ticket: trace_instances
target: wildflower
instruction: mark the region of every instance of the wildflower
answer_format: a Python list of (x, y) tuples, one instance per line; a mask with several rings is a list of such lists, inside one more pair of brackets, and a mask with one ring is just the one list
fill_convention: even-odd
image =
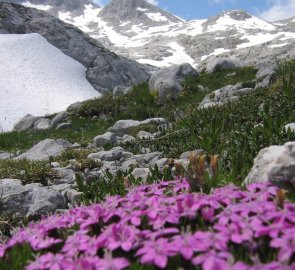
[(127, 259), (123, 258), (113, 258), (111, 255), (111, 253), (107, 252), (104, 258), (100, 259), (97, 264), (97, 268), (95, 269), (104, 270), (121, 270), (127, 268), (130, 264)]
[(292, 256), (295, 252), (295, 229), (291, 229), (284, 231), (284, 232), (283, 236), (281, 236), (272, 240), (270, 244), (270, 246), (274, 248), (278, 248), (279, 250), (278, 258), (280, 262), (286, 262), (288, 263)]
[(125, 251), (127, 252), (134, 248), (137, 240), (137, 236), (138, 230), (133, 227), (125, 225), (119, 224), (112, 224), (104, 233), (105, 236), (107, 240), (107, 242), (106, 246), (112, 251), (120, 247), (121, 248)]
[(47, 253), (43, 255), (37, 258), (38, 259), (34, 262), (33, 262), (26, 267), (26, 270), (48, 270), (46, 269), (55, 270), (60, 270), (71, 269), (72, 267), (72, 261), (60, 254), (57, 254)]
[(138, 250), (136, 254), (137, 255), (142, 255), (140, 259), (140, 262), (144, 264), (154, 264), (158, 267), (164, 269), (167, 265), (169, 256), (175, 256), (177, 253), (175, 246), (171, 244), (168, 240), (164, 238), (159, 238), (161, 239), (153, 240), (148, 240), (144, 243), (143, 247)]

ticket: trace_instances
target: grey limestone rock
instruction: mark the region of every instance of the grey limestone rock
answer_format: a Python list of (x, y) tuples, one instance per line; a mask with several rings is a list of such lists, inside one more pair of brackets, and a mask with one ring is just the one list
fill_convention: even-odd
[(30, 184), (23, 186), (21, 181), (16, 179), (2, 179), (0, 182), (0, 188), (2, 196), (1, 198), (2, 212), (7, 214), (16, 213), (20, 214), (22, 216), (37, 216), (52, 213), (57, 209), (66, 207), (65, 201), (62, 195), (57, 191), (48, 187), (45, 187), (40, 184)]
[(122, 136), (121, 141), (122, 142), (131, 142), (136, 140), (135, 137), (134, 137), (130, 135), (125, 134), (125, 135)]
[(101, 151), (97, 153), (92, 153), (88, 155), (88, 158), (94, 159), (98, 159), (104, 161), (117, 161), (121, 159), (123, 155), (123, 149), (119, 147), (116, 147), (111, 150), (107, 151)]
[(56, 139), (58, 140), (52, 139), (46, 139), (33, 146), (31, 149), (15, 158), (16, 159), (41, 160), (46, 160), (50, 158), (50, 157), (54, 157), (58, 155), (63, 151), (71, 147), (71, 145), (68, 141), (61, 139)]
[(106, 134), (96, 136), (94, 139), (94, 144), (99, 147), (102, 146), (103, 146), (109, 143), (113, 144), (117, 142), (120, 138), (115, 133), (109, 132), (104, 133)]
[(214, 59), (212, 62), (208, 62), (207, 65), (207, 72), (210, 73), (215, 72), (226, 69), (235, 68), (243, 66), (243, 62), (242, 64), (238, 59), (234, 57), (230, 57), (226, 58), (225, 57), (221, 57), (221, 58)]
[(179, 158), (180, 159), (189, 159), (190, 155), (194, 155), (198, 156), (203, 154), (206, 152), (202, 149), (196, 149), (198, 150), (188, 151), (187, 151), (181, 154)]
[(294, 191), (295, 177), (295, 142), (289, 142), (281, 146), (275, 145), (262, 149), (254, 160), (254, 164), (252, 168), (244, 181), (244, 184), (248, 184), (254, 182), (271, 182), (279, 186), (287, 189), (291, 187)]
[(61, 111), (63, 112), (60, 112), (57, 114), (56, 115), (51, 121), (51, 126), (54, 127), (68, 119), (68, 113), (65, 111)]
[(59, 179), (55, 179), (54, 182), (55, 185), (60, 184), (71, 184), (75, 183), (75, 174), (74, 170), (73, 170), (69, 168), (61, 168), (57, 167), (52, 170), (55, 171), (59, 177)]
[(81, 63), (87, 68), (87, 78), (94, 88), (101, 92), (111, 91), (117, 86), (128, 87), (134, 84), (140, 83), (149, 79), (149, 73), (145, 66), (121, 56), (119, 56), (105, 48), (97, 41), (91, 38), (75, 27), (49, 15), (46, 12), (13, 4), (0, 2), (1, 19), (0, 24), (0, 28), (10, 33), (16, 34), (35, 33), (39, 33), (44, 37), (53, 45), (69, 56)]
[(243, 84), (239, 83), (235, 85), (228, 85), (216, 90), (211, 93), (207, 95), (199, 105), (199, 108), (206, 108), (212, 106), (220, 105), (224, 104), (228, 102), (233, 102), (239, 99), (240, 96), (243, 96), (251, 93), (255, 90), (252, 88), (243, 88)]
[[(17, 131), (29, 130), (29, 129), (33, 128), (34, 124), (40, 119), (40, 117), (36, 117), (30, 114), (27, 114), (22, 118), (14, 125), (13, 129)], [(1, 6), (1, 2), (0, 4)]]
[(183, 90), (182, 84), (187, 76), (198, 76), (198, 72), (189, 64), (183, 64), (181, 65), (174, 65), (170, 67), (164, 68), (154, 73), (151, 77), (149, 81), (149, 88), (151, 92), (156, 91), (158, 94), (158, 99), (160, 104), (164, 103), (171, 99), (177, 99)]
[(134, 178), (138, 179), (142, 179), (143, 182), (146, 182), (147, 179), (150, 174), (150, 170), (147, 168), (136, 168), (131, 172), (133, 173), (131, 173)]
[(151, 133), (146, 131), (139, 131), (137, 135), (137, 139), (142, 139), (140, 140), (147, 139), (153, 139), (154, 137), (155, 136)]
[(0, 160), (5, 160), (13, 158), (14, 156), (12, 153), (6, 152), (0, 150)]
[(72, 125), (71, 122), (63, 122), (65, 123), (61, 123), (57, 124), (56, 129), (59, 130), (69, 129)]
[(50, 128), (51, 127), (51, 123), (50, 125), (51, 121), (49, 119), (45, 118), (41, 118), (35, 122), (33, 128), (33, 129), (38, 130), (45, 130)]
[(122, 135), (127, 133), (133, 129), (135, 127), (139, 126), (141, 122), (136, 120), (119, 120), (110, 128), (110, 132), (111, 131), (117, 134), (121, 134)]
[(132, 87), (129, 87), (125, 88), (127, 87), (116, 86), (113, 90), (113, 99), (117, 98), (124, 95), (128, 93), (132, 90)]
[(295, 123), (291, 123), (287, 124), (283, 127), (286, 131), (290, 130), (291, 132), (295, 132)]
[(120, 120), (115, 123), (109, 130), (117, 134), (122, 135), (126, 134), (132, 130), (132, 129), (141, 125), (152, 124), (158, 125), (159, 126), (167, 123), (167, 120), (164, 118), (150, 118), (143, 121), (133, 120)]

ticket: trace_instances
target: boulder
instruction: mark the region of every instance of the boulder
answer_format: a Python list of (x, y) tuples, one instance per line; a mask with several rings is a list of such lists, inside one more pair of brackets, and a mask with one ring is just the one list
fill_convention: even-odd
[(26, 159), (34, 161), (47, 160), (51, 157), (54, 157), (58, 155), (63, 151), (71, 147), (71, 145), (68, 141), (61, 139), (46, 139), (33, 146), (31, 149), (24, 153), (16, 157), (15, 159)]
[(135, 137), (134, 137), (130, 135), (124, 134), (126, 135), (123, 135), (122, 139), (121, 137), (121, 142), (131, 142), (136, 140)]
[(128, 87), (116, 86), (113, 90), (113, 99), (117, 98), (124, 95), (128, 93), (132, 90), (132, 87)]
[(295, 132), (295, 123), (289, 123), (290, 124), (286, 124), (284, 127), (284, 128), (287, 132), (289, 129), (291, 132)]
[(156, 166), (160, 169), (163, 169), (165, 166), (169, 164), (169, 159), (167, 158), (161, 158), (161, 159), (154, 161), (152, 161), (150, 165), (153, 166), (157, 165)]
[(57, 167), (52, 170), (55, 171), (59, 177), (59, 178), (54, 180), (54, 185), (63, 184), (71, 184), (75, 183), (75, 174), (74, 170), (73, 170), (69, 168), (61, 168)]
[(8, 152), (0, 151), (0, 160), (5, 160), (13, 158), (14, 155), (13, 154)]
[(182, 84), (187, 76), (198, 76), (198, 72), (189, 64), (183, 64), (181, 65), (174, 65), (170, 67), (163, 68), (152, 75), (149, 81), (149, 88), (151, 92), (157, 91), (158, 95), (158, 100), (161, 105), (171, 99), (177, 99), (183, 90)]
[(78, 191), (74, 189), (69, 189), (68, 191), (67, 189), (66, 195), (67, 199), (70, 203), (73, 206), (80, 205), (81, 203), (82, 195), (83, 193)]
[(115, 123), (109, 130), (110, 131), (120, 135), (122, 135), (126, 134), (132, 130), (132, 129), (141, 125), (152, 124), (158, 125), (159, 126), (167, 123), (167, 120), (164, 118), (150, 118), (143, 121), (131, 120), (120, 120)]
[(99, 147), (110, 143), (113, 144), (117, 142), (120, 137), (118, 137), (115, 133), (109, 132), (104, 133), (106, 134), (96, 136), (94, 139), (94, 144)]
[(243, 63), (239, 61), (236, 57), (220, 57), (222, 58), (213, 59), (213, 60), (208, 62), (207, 64), (207, 68), (206, 69), (208, 73), (211, 73), (216, 72), (222, 70), (228, 69), (235, 68), (243, 66)]
[(159, 118), (149, 118), (145, 120), (140, 122), (140, 125), (152, 124), (160, 126), (164, 124), (167, 124), (168, 123), (166, 119), (165, 118), (161, 118), (157, 117)]
[(107, 151), (101, 151), (97, 153), (92, 153), (88, 155), (88, 158), (94, 159), (98, 159), (104, 161), (117, 161), (121, 159), (123, 155), (123, 149), (119, 147), (116, 147), (111, 150)]
[(147, 168), (136, 168), (132, 171), (131, 175), (136, 179), (142, 179), (143, 182), (146, 182), (147, 179), (150, 174), (150, 170)]
[(45, 130), (50, 128), (51, 127), (51, 123), (50, 119), (45, 118), (41, 118), (35, 122), (33, 128), (35, 130)]
[(196, 149), (198, 150), (189, 151), (185, 152), (180, 155), (179, 159), (189, 159), (190, 155), (194, 155), (198, 156), (203, 154), (206, 152), (202, 149)]
[(63, 122), (65, 123), (61, 123), (57, 124), (56, 129), (57, 130), (63, 130), (68, 129), (72, 126), (71, 122)]
[(152, 153), (148, 153), (141, 155), (136, 156), (136, 159), (138, 163), (143, 164), (148, 164), (154, 162), (155, 162), (163, 157), (163, 153), (161, 152), (150, 152)]
[(295, 142), (289, 142), (281, 146), (276, 145), (265, 148), (260, 151), (257, 156), (254, 160), (254, 164), (251, 170), (244, 181), (244, 184), (249, 184), (253, 182), (271, 182), (279, 186), (284, 188), (288, 188), (292, 185), (294, 189), (295, 179)]
[(61, 111), (63, 112), (59, 112), (51, 121), (51, 126), (54, 127), (68, 119), (68, 113), (65, 111)]
[(143, 140), (144, 139), (153, 139), (154, 137), (155, 136), (151, 133), (146, 131), (139, 131), (137, 135), (137, 139)]
[(21, 131), (28, 130), (32, 128), (33, 128), (34, 124), (40, 119), (40, 117), (36, 117), (30, 114), (28, 114), (23, 117), (14, 125), (13, 130), (17, 131)]
[(253, 88), (244, 88), (242, 84), (240, 83), (239, 83), (235, 85), (228, 85), (216, 90), (209, 94), (205, 96), (203, 100), (199, 105), (199, 109), (202, 108), (207, 108), (213, 106), (218, 106), (231, 102), (237, 101), (242, 96), (247, 95), (255, 91)]
[(140, 125), (141, 122), (136, 120), (118, 120), (110, 129), (110, 131), (112, 131), (117, 134), (126, 134), (132, 130), (134, 128)]
[(55, 190), (37, 183), (25, 185), (23, 185), (21, 181), (17, 179), (0, 179), (1, 201), (2, 213), (9, 214), (13, 214), (17, 213), (23, 216), (38, 216), (47, 214), (52, 213), (57, 209), (66, 208), (65, 200), (59, 192)]

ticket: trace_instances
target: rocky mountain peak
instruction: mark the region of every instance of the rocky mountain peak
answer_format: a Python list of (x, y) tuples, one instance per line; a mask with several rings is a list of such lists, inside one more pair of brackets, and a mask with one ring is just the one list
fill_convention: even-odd
[(129, 22), (133, 24), (142, 24), (148, 26), (162, 25), (165, 24), (181, 22), (181, 20), (175, 16), (143, 0), (113, 0), (101, 11), (100, 15), (102, 19), (114, 25), (119, 24), (123, 22)]
[(38, 9), (43, 10), (52, 15), (56, 17), (58, 17), (59, 12), (70, 12), (76, 16), (83, 15), (84, 11), (86, 5), (91, 5), (95, 8), (99, 8), (99, 6), (92, 1), (90, 0), (0, 0), (0, 2), (14, 3), (24, 5), (24, 6)]
[(253, 16), (245, 11), (241, 10), (229, 10), (231, 11), (227, 11), (223, 12), (223, 16), (226, 15), (235, 20), (240, 21), (244, 21), (253, 17)]

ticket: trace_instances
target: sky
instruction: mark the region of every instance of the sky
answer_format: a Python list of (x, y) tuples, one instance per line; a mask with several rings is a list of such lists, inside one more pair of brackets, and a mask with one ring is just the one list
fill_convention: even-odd
[[(244, 10), (259, 17), (268, 21), (275, 21), (285, 19), (290, 17), (295, 16), (295, 0), (147, 0), (147, 1), (180, 17), (187, 20), (196, 19), (207, 19), (208, 17), (216, 15), (222, 11), (227, 10), (239, 9)], [(93, 0), (103, 6), (107, 4), (111, 0)]]

